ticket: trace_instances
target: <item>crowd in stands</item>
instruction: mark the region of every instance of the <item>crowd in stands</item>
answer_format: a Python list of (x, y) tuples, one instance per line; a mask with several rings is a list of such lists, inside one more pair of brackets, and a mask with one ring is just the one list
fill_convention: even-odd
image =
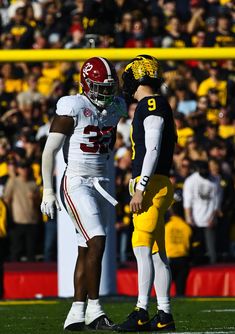
[[(0, 42), (2, 50), (35, 49), (123, 48), (156, 47), (164, 48), (171, 47), (211, 47), (211, 61), (190, 60), (186, 61), (163, 61), (164, 84), (161, 91), (168, 99), (173, 110), (178, 137), (171, 176), (176, 192), (182, 200), (185, 179), (195, 171), (196, 162), (202, 160), (208, 162), (210, 175), (221, 188), (221, 202), (218, 212), (218, 221), (216, 225), (216, 242), (217, 262), (235, 258), (235, 198), (234, 194), (235, 174), (235, 60), (213, 61), (213, 47), (235, 47), (235, 5), (233, 0), (147, 0), (140, 1), (128, 0), (39, 0), (35, 1), (21, 0), (16, 1), (0, 0)], [(56, 261), (56, 222), (44, 225), (46, 218), (40, 215), (40, 194), (42, 185), (40, 168), (42, 152), (58, 99), (63, 95), (76, 94), (79, 90), (79, 81), (81, 62), (8, 62), (0, 63), (0, 246), (1, 254), (5, 253), (5, 260), (35, 260)], [(115, 146), (116, 196), (120, 203), (117, 209), (118, 262), (122, 265), (133, 258), (130, 243), (132, 226), (129, 205), (128, 181), (131, 175), (131, 144), (129, 140), (129, 130), (136, 104), (132, 102), (128, 107), (128, 117), (122, 119), (118, 126), (117, 141)], [(126, 62), (115, 62), (116, 70), (121, 74)], [(22, 198), (28, 199), (25, 211), (21, 204)], [(16, 194), (20, 182), (23, 195)], [(12, 186), (13, 182), (18, 182), (17, 186)], [(18, 223), (24, 226), (15, 228)], [(32, 240), (39, 240), (32, 244)]]

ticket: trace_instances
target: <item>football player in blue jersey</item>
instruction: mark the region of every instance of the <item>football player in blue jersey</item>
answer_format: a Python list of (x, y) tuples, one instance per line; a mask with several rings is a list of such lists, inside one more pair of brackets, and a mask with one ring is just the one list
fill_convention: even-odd
[[(164, 216), (173, 199), (173, 188), (168, 176), (172, 165), (174, 148), (177, 138), (172, 110), (165, 97), (161, 96), (160, 89), (162, 82), (162, 75), (160, 65), (157, 59), (148, 55), (139, 55), (127, 65), (122, 76), (123, 82), (123, 91), (128, 99), (135, 98), (138, 102), (133, 119), (131, 131), (132, 153), (132, 178), (130, 182), (130, 193), (132, 197), (130, 204), (130, 209), (133, 214), (134, 231), (132, 237), (132, 244), (138, 267), (138, 300), (134, 310), (123, 323), (118, 325), (118, 330), (122, 332), (175, 330), (175, 324), (171, 313), (170, 294), (171, 274), (165, 250), (164, 225)], [(157, 299), (157, 313), (152, 319), (149, 318), (148, 307), (150, 292), (154, 282)]]

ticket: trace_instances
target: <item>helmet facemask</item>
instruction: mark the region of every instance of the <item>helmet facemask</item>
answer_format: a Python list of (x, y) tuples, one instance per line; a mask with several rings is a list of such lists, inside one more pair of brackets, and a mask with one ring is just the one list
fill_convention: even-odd
[(106, 107), (112, 103), (115, 95), (117, 94), (117, 82), (113, 79), (105, 79), (104, 82), (98, 82), (94, 81), (87, 77), (86, 82), (89, 88), (89, 90), (86, 94), (93, 103), (97, 106), (102, 108)]
[(94, 57), (87, 60), (83, 65), (81, 69), (81, 84), (83, 92), (90, 100), (91, 102), (99, 108), (104, 109), (113, 102), (115, 95), (117, 95), (118, 87), (118, 78), (114, 67), (107, 59), (100, 57)]

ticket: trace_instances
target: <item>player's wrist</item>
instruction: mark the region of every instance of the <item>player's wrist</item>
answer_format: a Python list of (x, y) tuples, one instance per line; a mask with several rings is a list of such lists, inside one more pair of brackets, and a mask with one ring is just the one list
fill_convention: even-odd
[(43, 197), (54, 195), (54, 192), (53, 188), (44, 188), (43, 191)]
[(145, 186), (141, 185), (139, 182), (136, 187), (136, 192), (137, 190), (143, 193), (145, 190)]
[(136, 190), (140, 190), (140, 191), (144, 192), (146, 188), (149, 181), (149, 177), (145, 175), (146, 176), (141, 176), (140, 180), (139, 181), (136, 186)]

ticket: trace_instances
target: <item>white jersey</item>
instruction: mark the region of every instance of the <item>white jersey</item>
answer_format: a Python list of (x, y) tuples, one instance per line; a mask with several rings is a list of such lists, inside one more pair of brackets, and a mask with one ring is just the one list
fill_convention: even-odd
[(57, 103), (56, 114), (60, 116), (69, 116), (74, 118), (74, 130), (71, 136), (67, 137), (63, 147), (64, 159), (67, 165), (67, 171), (82, 176), (91, 176), (102, 177), (107, 175), (106, 166), (110, 150), (110, 146), (118, 121), (125, 111), (126, 106), (124, 100), (118, 97), (116, 97), (111, 105), (107, 107), (107, 110), (100, 112), (85, 95), (79, 95), (61, 97)]

